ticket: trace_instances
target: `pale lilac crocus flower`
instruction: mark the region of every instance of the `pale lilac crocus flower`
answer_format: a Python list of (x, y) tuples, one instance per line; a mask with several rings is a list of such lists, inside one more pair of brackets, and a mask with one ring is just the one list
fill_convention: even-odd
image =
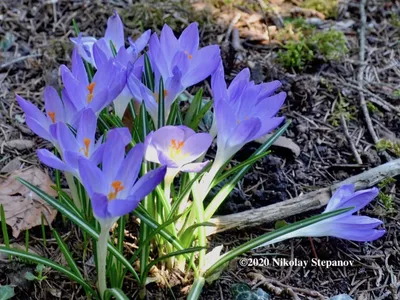
[(217, 135), (217, 153), (212, 167), (209, 173), (203, 177), (203, 183), (205, 191), (216, 174), (225, 163), (246, 144), (270, 132), (283, 122), (284, 117), (274, 117), (284, 103), (286, 97), (286, 93), (282, 92), (275, 94), (276, 89), (280, 86), (280, 81), (275, 81), (267, 83), (257, 84), (250, 80), (250, 73), (249, 69), (244, 69), (237, 75), (228, 88), (226, 86), (223, 69), (221, 66), (212, 76), (212, 89), (214, 101), (214, 124), (212, 133)]
[(199, 36), (197, 23), (192, 23), (184, 30), (178, 40), (175, 36), (172, 30), (168, 25), (164, 25), (159, 39), (155, 32), (151, 37), (149, 43), (149, 49), (148, 53), (154, 74), (154, 80), (155, 84), (154, 91), (152, 91), (142, 84), (139, 77), (132, 72), (128, 75), (127, 84), (134, 98), (145, 102), (146, 108), (153, 120), (157, 128), (158, 125), (158, 109), (160, 90), (159, 82), (162, 77), (164, 84), (164, 90), (160, 92), (164, 95), (165, 118), (167, 121), (172, 104), (181, 93), (187, 88), (198, 83), (212, 74), (218, 66), (220, 61), (220, 51), (218, 46), (214, 45), (204, 47), (199, 49)]
[(383, 236), (387, 232), (383, 229), (375, 229), (383, 223), (378, 219), (365, 216), (353, 215), (358, 211), (362, 209), (378, 196), (379, 190), (375, 188), (357, 191), (356, 192), (353, 184), (347, 184), (341, 186), (333, 195), (323, 213), (327, 213), (336, 210), (350, 207), (354, 207), (353, 209), (340, 215), (330, 218), (294, 231), (272, 240), (256, 248), (279, 242), (287, 239), (299, 237), (318, 237), (329, 236), (349, 240), (361, 242), (366, 242), (375, 240)]
[(91, 109), (85, 109), (80, 116), (77, 127), (76, 136), (65, 123), (57, 123), (55, 126), (56, 137), (58, 142), (61, 159), (45, 148), (37, 150), (37, 155), (41, 162), (50, 167), (70, 173), (74, 176), (79, 179), (78, 160), (81, 157), (91, 160), (97, 165), (101, 162), (104, 146), (102, 143), (102, 137), (99, 138), (96, 143), (95, 137), (97, 125), (97, 117)]
[[(108, 60), (114, 57), (113, 51), (115, 50), (116, 54), (115, 59), (127, 70), (131, 63), (134, 67), (136, 76), (140, 77), (141, 69), (141, 64), (136, 62), (138, 59), (140, 53), (146, 46), (150, 38), (151, 30), (146, 31), (135, 41), (129, 38), (128, 39), (130, 46), (125, 49), (125, 41), (123, 24), (117, 12), (114, 10), (114, 14), (108, 19), (106, 32), (104, 37), (98, 40), (93, 37), (83, 37), (80, 34), (78, 38), (71, 38), (71, 40), (76, 46), (76, 48), (81, 57), (99, 70), (104, 59)], [(119, 95), (113, 101), (116, 115), (122, 118), (132, 96), (126, 85)], [(114, 49), (112, 49), (111, 43), (112, 44)]]
[(208, 150), (212, 142), (212, 137), (207, 133), (195, 133), (195, 131), (188, 127), (181, 125), (183, 126), (165, 126), (154, 132), (152, 132), (146, 137), (145, 144), (145, 157), (147, 161), (154, 162), (167, 167), (167, 173), (165, 177), (165, 186), (164, 188), (165, 194), (169, 199), (170, 186), (179, 171), (186, 172), (200, 172), (208, 162), (194, 162)]

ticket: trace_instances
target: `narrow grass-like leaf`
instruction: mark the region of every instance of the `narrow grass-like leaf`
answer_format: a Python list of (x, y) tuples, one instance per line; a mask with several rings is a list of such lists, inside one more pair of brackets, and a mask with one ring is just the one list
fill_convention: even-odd
[[(99, 238), (99, 232), (92, 228), (85, 220), (78, 216), (73, 212), (68, 209), (64, 204), (58, 201), (37, 187), (33, 185), (27, 181), (21, 178), (17, 178), (20, 182), (26, 186), (44, 200), (52, 206), (58, 211), (69, 219), (81, 229), (94, 239), (97, 241)], [(136, 280), (140, 280), (138, 275), (129, 262), (111, 243), (108, 243), (108, 249), (110, 253), (116, 257), (116, 259), (120, 260), (123, 265), (132, 273)]]
[[(193, 234), (196, 229), (201, 226), (208, 227), (213, 227), (217, 226), (213, 223), (209, 222), (205, 222), (201, 223), (197, 223), (190, 226), (182, 233), (181, 238), (182, 241), (190, 240), (190, 238)], [(185, 244), (182, 246), (187, 247), (190, 245), (185, 245)]]
[(221, 182), (226, 179), (230, 176), (240, 171), (244, 167), (253, 165), (256, 162), (271, 153), (271, 151), (267, 151), (258, 155), (252, 156), (246, 160), (235, 166), (221, 175), (212, 182), (211, 188), (217, 185)]
[(47, 242), (46, 239), (46, 234), (44, 220), (44, 216), (42, 212), (41, 217), (41, 228), (42, 234), (43, 244), (46, 249)]
[(349, 207), (322, 214), (305, 219), (285, 226), (272, 232), (264, 234), (241, 245), (231, 250), (226, 253), (214, 264), (204, 273), (204, 277), (206, 278), (211, 275), (225, 264), (240, 255), (274, 239), (294, 231), (330, 218), (344, 213), (350, 211), (355, 207)]
[(153, 92), (154, 92), (155, 86), (154, 80), (154, 76), (151, 65), (150, 60), (147, 54), (148, 53), (144, 53), (144, 71), (145, 83), (148, 88)]
[(110, 300), (112, 296), (113, 297), (117, 300), (129, 300), (129, 299), (126, 295), (121, 289), (117, 288), (110, 288), (112, 289), (107, 289), (105, 292), (104, 299), (106, 300)]
[(0, 246), (0, 253), (8, 254), (11, 255), (16, 256), (25, 260), (28, 260), (35, 263), (44, 265), (53, 269), (65, 275), (72, 280), (78, 282), (83, 287), (88, 289), (92, 294), (94, 296), (98, 299), (97, 293), (93, 289), (88, 283), (78, 276), (69, 270), (68, 270), (63, 266), (59, 265), (56, 263), (46, 258), (27, 252), (15, 249)]
[(166, 125), (176, 125), (177, 114), (179, 109), (180, 109), (179, 104), (179, 99), (176, 99), (171, 106), (170, 112), (167, 121)]
[(197, 277), (199, 278), (195, 278), (195, 279), (188, 295), (187, 300), (195, 300), (199, 299), (200, 296), (203, 288), (205, 284), (205, 278), (203, 277)]
[(209, 110), (213, 104), (213, 100), (209, 100), (200, 110), (193, 119), (189, 127), (193, 129), (193, 130), (197, 130), (198, 127), (201, 121), (205, 115)]
[(52, 230), (53, 234), (62, 253), (71, 270), (75, 275), (79, 277), (83, 280), (83, 277), (72, 256), (72, 255), (67, 246), (64, 242), (61, 237), (55, 229)]
[(184, 121), (184, 125), (189, 126), (193, 120), (194, 116), (198, 113), (201, 107), (202, 100), (203, 94), (203, 90), (204, 89), (200, 88), (193, 98), (191, 103), (186, 113)]
[(160, 77), (159, 86), (158, 105), (158, 128), (165, 126), (165, 101), (164, 86), (164, 82), (162, 77)]
[[(3, 204), (0, 204), (0, 210), (1, 226), (3, 235), (3, 239), (4, 243), (7, 248), (10, 247), (9, 235), (8, 234), (6, 221), (4, 209)], [(11, 256), (8, 256), (9, 260), (11, 260)]]
[(185, 199), (186, 195), (188, 195), (191, 190), (194, 183), (199, 180), (201, 176), (207, 172), (208, 172), (212, 165), (209, 161), (204, 167), (201, 172), (196, 173), (196, 174), (193, 179), (192, 179), (187, 183), (178, 196), (178, 198), (174, 200), (174, 201), (167, 219), (171, 218), (172, 216), (176, 214), (179, 208), (180, 203)]
[[(209, 220), (222, 203), (242, 177), (245, 175), (250, 168), (252, 164), (243, 167), (243, 168), (231, 177), (227, 184), (222, 188), (207, 207), (205, 210), (205, 221)], [(286, 131), (291, 122), (288, 121), (272, 135), (270, 139), (269, 139), (263, 144), (253, 153), (251, 157), (254, 157), (263, 153), (269, 149), (276, 140), (280, 136)]]

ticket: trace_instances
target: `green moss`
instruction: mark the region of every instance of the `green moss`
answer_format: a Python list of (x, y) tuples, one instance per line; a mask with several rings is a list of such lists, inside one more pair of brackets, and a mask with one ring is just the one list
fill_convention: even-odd
[(357, 107), (353, 105), (350, 105), (343, 96), (339, 93), (339, 95), (338, 93), (339, 99), (336, 104), (335, 108), (332, 114), (328, 120), (332, 126), (336, 127), (340, 126), (340, 122), (341, 116), (342, 114), (347, 121), (354, 120), (356, 119), (357, 109)]
[(377, 107), (371, 102), (369, 101), (365, 104), (367, 104), (367, 107), (370, 113), (376, 114), (379, 115), (383, 115), (381, 111), (380, 111), (378, 107)]
[(293, 19), (286, 23), (284, 28), (280, 30), (276, 37), (278, 41), (282, 42), (284, 49), (278, 52), (278, 62), (288, 69), (292, 68), (300, 70), (309, 65), (318, 58), (326, 60), (338, 60), (345, 55), (348, 51), (346, 44), (346, 40), (343, 32), (337, 31), (333, 29), (326, 31), (318, 31), (315, 27), (308, 24), (303, 19), (299, 18), (300, 19)]
[(398, 14), (394, 13), (392, 13), (390, 21), (393, 26), (397, 28), (400, 28), (400, 18)]
[(309, 9), (313, 9), (324, 14), (327, 18), (335, 18), (337, 17), (338, 7), (338, 1), (336, 0), (305, 0), (301, 5), (301, 7)]
[(380, 190), (379, 194), (378, 195), (379, 200), (381, 201), (388, 212), (393, 212), (394, 210), (393, 203), (393, 199), (391, 195), (390, 194), (390, 190), (394, 183), (396, 183), (396, 179), (392, 178), (388, 177), (390, 178), (386, 178), (379, 183), (378, 186)]

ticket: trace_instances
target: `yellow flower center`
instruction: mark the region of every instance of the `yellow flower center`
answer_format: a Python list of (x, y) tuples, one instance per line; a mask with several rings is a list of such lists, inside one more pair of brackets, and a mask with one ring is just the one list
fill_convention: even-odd
[(89, 94), (87, 96), (87, 102), (90, 103), (93, 99), (93, 92), (96, 84), (97, 83), (94, 82), (90, 83), (87, 87), (87, 88), (89, 92)]
[(53, 124), (54, 122), (55, 124), (55, 119), (56, 113), (54, 112), (48, 112), (48, 116), (49, 116)]
[(122, 182), (117, 180), (112, 182), (111, 186), (113, 190), (108, 194), (108, 200), (114, 200), (117, 196), (118, 193), (124, 189), (124, 185), (123, 187)]
[(189, 153), (182, 153), (182, 148), (184, 145), (185, 144), (184, 141), (177, 141), (174, 139), (172, 139), (169, 148), (169, 153), (171, 158), (174, 159), (181, 159), (189, 155)]

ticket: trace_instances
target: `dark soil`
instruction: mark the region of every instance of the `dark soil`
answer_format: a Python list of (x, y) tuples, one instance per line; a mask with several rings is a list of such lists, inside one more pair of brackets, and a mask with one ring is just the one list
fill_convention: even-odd
[[(377, 149), (367, 126), (361, 109), (357, 77), (359, 66), (359, 43), (360, 13), (358, 1), (347, 1), (340, 5), (338, 19), (321, 21), (318, 27), (322, 29), (340, 23), (355, 21), (352, 25), (343, 29), (350, 52), (340, 61), (317, 60), (302, 71), (286, 70), (276, 62), (276, 56), (281, 46), (274, 40), (265, 39), (266, 28), (277, 23), (274, 16), (255, 0), (246, 6), (246, 0), (223, 5), (223, 1), (212, 1), (218, 9), (200, 1), (106, 1), (93, 3), (86, 1), (57, 1), (54, 5), (49, 2), (3, 0), (0, 4), (0, 36), (1, 40), (0, 65), (0, 171), (0, 180), (13, 170), (40, 165), (35, 154), (36, 148), (51, 147), (48, 143), (33, 135), (23, 122), (22, 113), (15, 100), (16, 93), (42, 106), (42, 92), (45, 85), (59, 86), (58, 69), (60, 64), (69, 64), (72, 47), (68, 37), (73, 36), (72, 18), (86, 35), (102, 36), (108, 16), (116, 9), (121, 13), (128, 36), (137, 36), (145, 28), (159, 30), (165, 21), (178, 33), (190, 22), (197, 21), (201, 24), (201, 40), (203, 44), (217, 43), (221, 45), (227, 79), (231, 80), (243, 67), (250, 67), (255, 82), (279, 79), (283, 84), (282, 89), (288, 93), (286, 104), (280, 113), (293, 121), (285, 135), (301, 148), (298, 158), (288, 149), (272, 147), (272, 153), (256, 164), (235, 189), (218, 213), (227, 214), (261, 207), (279, 202), (332, 184), (396, 158), (399, 154), (393, 149)], [(248, 253), (248, 257), (287, 258), (309, 260), (316, 256), (323, 260), (349, 260), (355, 262), (353, 267), (269, 267), (242, 268), (234, 261), (218, 280), (204, 288), (202, 299), (231, 299), (231, 288), (234, 283), (246, 282), (254, 289), (258, 286), (270, 293), (273, 299), (316, 299), (344, 293), (360, 299), (400, 299), (400, 247), (398, 242), (400, 230), (398, 182), (384, 188), (393, 200), (393, 212), (388, 211), (379, 199), (365, 209), (364, 213), (382, 220), (388, 232), (383, 238), (372, 243), (356, 243), (332, 238), (298, 239), (285, 242), (270, 248)], [(375, 109), (370, 110), (372, 123), (378, 137), (399, 144), (400, 116), (390, 105), (399, 111), (400, 69), (400, 20), (400, 2), (369, 0), (366, 9), (367, 18), (365, 71), (363, 92), (367, 102), (374, 103)], [(9, 262), (0, 255), (0, 284), (16, 284), (17, 299), (84, 299), (84, 293), (78, 286), (54, 271), (47, 271), (48, 280), (40, 283), (18, 282), (25, 270), (33, 271), (34, 267), (18, 261)], [(223, 244), (229, 249), (274, 228), (274, 224), (266, 224), (259, 228), (218, 234), (210, 240), (212, 246)], [(30, 233), (30, 247), (39, 254), (63, 263), (60, 252), (54, 240), (49, 239), (45, 248), (38, 228)], [(60, 215), (53, 224), (72, 246), (78, 261), (82, 263), (81, 245), (82, 237), (71, 225), (64, 226)], [(162, 299), (184, 298), (188, 286), (177, 286), (169, 290), (153, 284), (148, 287), (148, 299)], [(362, 164), (357, 163), (340, 124), (340, 114), (343, 110), (349, 114), (347, 121), (348, 131), (362, 160)], [(238, 48), (227, 33), (238, 12), (242, 16), (235, 26), (239, 31), (242, 49)], [(18, 150), (6, 146), (6, 142), (15, 139), (36, 141), (32, 149)], [(233, 163), (246, 159), (260, 145), (254, 142), (247, 145), (235, 158)], [(298, 1), (269, 1), (289, 11)], [(128, 280), (124, 289), (130, 297), (137, 294), (135, 284)], [(285, 221), (292, 222), (319, 212), (294, 216)], [(24, 248), (24, 237), (10, 241)], [(85, 266), (86, 274), (93, 274), (93, 267)], [(138, 230), (133, 223), (133, 233)]]

